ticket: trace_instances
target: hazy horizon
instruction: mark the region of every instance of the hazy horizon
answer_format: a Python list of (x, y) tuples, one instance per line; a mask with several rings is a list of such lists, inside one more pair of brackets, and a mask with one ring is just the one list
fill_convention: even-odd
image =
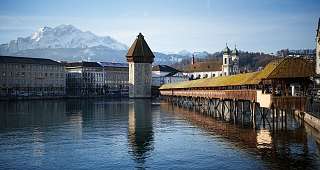
[(236, 44), (239, 49), (246, 51), (258, 51), (270, 53), (285, 48), (294, 49), (315, 48), (315, 32), (320, 12), (320, 1), (305, 0), (307, 1), (291, 0), (275, 1), (277, 0), (247, 1), (242, 0), (218, 1), (207, 0), (199, 1), (194, 0), (184, 1), (175, 0), (169, 1), (150, 1), (144, 0), (134, 1), (98, 1), (72, 0), (68, 1), (14, 0), (2, 0), (0, 8), (0, 43), (6, 43), (18, 37), (25, 37), (42, 27), (47, 26), (54, 27), (63, 24), (70, 24), (84, 31), (89, 31), (101, 36), (110, 36), (130, 47), (139, 32), (144, 34), (152, 50), (162, 52), (178, 52), (182, 50), (215, 52), (223, 49), (227, 42), (231, 49)]

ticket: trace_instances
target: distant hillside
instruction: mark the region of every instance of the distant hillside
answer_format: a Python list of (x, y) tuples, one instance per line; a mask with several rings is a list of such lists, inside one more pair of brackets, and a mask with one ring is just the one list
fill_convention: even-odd
[[(259, 67), (263, 67), (272, 60), (276, 58), (277, 57), (272, 55), (261, 53), (244, 52), (240, 51), (239, 55), (240, 61), (240, 67), (242, 71), (254, 71), (258, 69)], [(217, 53), (210, 54), (205, 58), (195, 58), (195, 62), (209, 62), (213, 64), (215, 64), (218, 66), (212, 66), (212, 68), (214, 68), (221, 67), (222, 59), (222, 52), (215, 52)], [(179, 70), (183, 70), (186, 68), (188, 68), (191, 63), (191, 58), (187, 58), (189, 59), (184, 59), (179, 62), (176, 63), (171, 65), (173, 67)]]

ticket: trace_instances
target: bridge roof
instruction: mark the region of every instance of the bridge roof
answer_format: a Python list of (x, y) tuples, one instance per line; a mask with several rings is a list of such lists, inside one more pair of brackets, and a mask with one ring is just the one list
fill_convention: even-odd
[(240, 74), (229, 76), (218, 77), (202, 79), (181, 82), (161, 85), (160, 89), (174, 89), (181, 88), (214, 87), (237, 86), (246, 85), (256, 85), (262, 82), (262, 80), (275, 79), (298, 78), (306, 78), (312, 76), (314, 73), (313, 64), (304, 59), (298, 58), (280, 58), (282, 59), (277, 59), (270, 62), (263, 70), (256, 72)]

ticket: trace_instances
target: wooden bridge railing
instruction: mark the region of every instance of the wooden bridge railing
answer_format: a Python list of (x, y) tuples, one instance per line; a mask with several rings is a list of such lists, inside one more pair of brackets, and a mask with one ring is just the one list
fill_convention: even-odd
[(288, 108), (296, 110), (304, 111), (306, 107), (307, 99), (307, 97), (305, 96), (272, 96), (271, 98), (273, 106), (276, 108), (284, 109), (288, 109)]
[(272, 96), (268, 98), (263, 99), (269, 101), (264, 101), (262, 102), (270, 103), (264, 107), (263, 103), (260, 103), (261, 101), (257, 101), (257, 90), (190, 90), (184, 89), (186, 90), (160, 90), (160, 94), (166, 96), (172, 96), (195, 97), (200, 97), (212, 99), (233, 100), (231, 99), (244, 100), (248, 100), (254, 102), (259, 102), (262, 107), (270, 108), (272, 106), (276, 108), (283, 109), (288, 109), (288, 108), (296, 110), (304, 111), (306, 107), (307, 99), (307, 97), (303, 96)]
[(255, 90), (161, 90), (160, 93), (161, 95), (168, 96), (176, 96), (195, 97), (213, 98), (218, 99), (232, 99), (245, 100), (256, 101), (257, 91)]

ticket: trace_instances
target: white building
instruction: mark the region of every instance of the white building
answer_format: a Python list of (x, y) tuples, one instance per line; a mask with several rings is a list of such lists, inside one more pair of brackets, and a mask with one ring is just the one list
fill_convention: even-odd
[(222, 76), (221, 65), (221, 61), (215, 60), (214, 61), (202, 62), (196, 62), (190, 65), (183, 69), (183, 75), (187, 76), (190, 80), (196, 79), (205, 78), (217, 77)]
[(227, 76), (237, 74), (239, 73), (239, 61), (238, 50), (236, 48), (231, 52), (227, 45), (226, 47), (223, 51), (223, 59), (222, 70), (223, 76)]
[(239, 53), (237, 49), (235, 48), (232, 52), (226, 45), (226, 47), (223, 51), (223, 59), (221, 64), (221, 60), (217, 60), (202, 62), (195, 62), (194, 60), (194, 56), (192, 59), (192, 63), (183, 70), (183, 74), (189, 77), (189, 79), (211, 78), (213, 77), (226, 76), (237, 74), (240, 72), (239, 63)]
[(155, 65), (157, 66), (153, 66), (152, 73), (152, 86), (160, 87), (161, 85), (169, 83), (173, 83), (178, 82), (185, 81), (189, 80), (188, 76), (184, 75), (183, 74), (183, 73), (169, 66), (165, 65)]

